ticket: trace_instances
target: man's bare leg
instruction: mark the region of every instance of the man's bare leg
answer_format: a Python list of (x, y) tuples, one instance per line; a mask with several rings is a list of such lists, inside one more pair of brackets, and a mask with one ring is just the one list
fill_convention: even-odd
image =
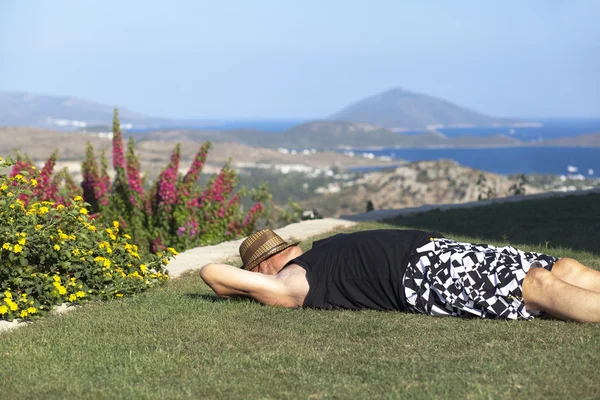
[(592, 269), (571, 258), (560, 258), (554, 265), (551, 272), (560, 279), (572, 285), (598, 293), (600, 293), (600, 271)]
[(565, 320), (572, 320), (580, 322), (600, 322), (600, 294), (580, 287), (575, 286), (560, 279), (548, 270), (541, 268), (533, 268), (528, 271), (523, 283), (523, 299), (527, 309), (531, 310), (544, 311), (558, 318)]

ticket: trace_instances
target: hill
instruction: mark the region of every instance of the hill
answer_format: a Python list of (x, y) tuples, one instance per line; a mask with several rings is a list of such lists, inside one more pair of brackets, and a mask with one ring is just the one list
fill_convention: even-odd
[(565, 137), (541, 141), (540, 145), (560, 147), (600, 147), (600, 132), (598, 133), (594, 133), (575, 136), (569, 137)]
[[(43, 95), (19, 92), (0, 92), (0, 126), (29, 126), (60, 129), (75, 129), (91, 125), (106, 125), (112, 121), (112, 115), (115, 105), (105, 105), (74, 97)], [(119, 107), (121, 124), (131, 124), (138, 128), (149, 128), (168, 125), (173, 125), (173, 121), (167, 119), (151, 117)]]
[[(440, 160), (436, 161), (421, 161), (403, 165), (392, 171), (369, 173), (356, 180), (338, 185), (332, 185), (317, 191), (323, 195), (301, 204), (307, 208), (315, 209), (324, 216), (335, 216), (365, 212), (367, 201), (371, 201), (376, 209), (393, 209), (420, 206), (426, 204), (444, 204), (477, 201), (480, 195), (486, 198), (504, 197), (509, 195), (510, 188), (517, 180), (463, 166), (451, 160)], [(538, 188), (526, 184), (526, 193), (531, 194), (543, 191)], [(485, 182), (477, 184), (481, 174), (485, 177)]]
[(492, 117), (457, 105), (445, 100), (428, 95), (412, 92), (398, 88), (394, 88), (385, 92), (372, 96), (357, 102), (331, 115), (328, 119), (360, 123), (367, 123), (393, 129), (423, 129), (437, 125), (453, 125), (466, 124), (485, 125), (497, 123), (508, 123), (515, 122), (500, 118)]
[[(334, 168), (340, 170), (362, 166), (386, 166), (400, 164), (399, 160), (386, 160), (347, 156), (336, 152), (299, 152), (295, 154), (286, 154), (271, 148), (251, 147), (238, 142), (214, 141), (204, 171), (210, 173), (217, 171), (229, 158), (237, 170), (251, 170), (255, 168), (266, 168), (308, 171)], [(110, 162), (112, 141), (95, 135), (76, 132), (69, 133), (29, 127), (0, 127), (0, 157), (5, 157), (15, 150), (29, 155), (36, 164), (41, 165), (55, 148), (59, 151), (57, 169), (67, 166), (77, 179), (81, 168), (80, 163), (84, 160), (87, 142), (91, 143), (98, 154), (105, 150)], [(151, 177), (156, 176), (166, 164), (176, 143), (181, 143), (182, 173), (188, 167), (203, 141), (214, 139), (209, 135), (203, 138), (180, 135), (173, 131), (172, 137), (165, 133), (161, 140), (136, 140), (136, 152), (140, 157), (143, 169)]]

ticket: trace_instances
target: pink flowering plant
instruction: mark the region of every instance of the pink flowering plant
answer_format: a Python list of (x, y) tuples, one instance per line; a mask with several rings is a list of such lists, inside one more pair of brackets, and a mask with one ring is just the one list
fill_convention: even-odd
[(111, 182), (108, 172), (109, 164), (103, 152), (98, 162), (92, 146), (88, 143), (85, 159), (82, 164), (82, 180), (80, 185), (76, 184), (66, 170), (53, 172), (58, 155), (55, 151), (38, 172), (29, 159), (19, 155), (12, 167), (11, 178), (36, 171), (37, 185), (18, 195), (25, 208), (31, 203), (46, 201), (56, 205), (69, 206), (73, 198), (81, 195), (90, 217), (108, 224), (117, 221), (122, 231), (130, 236), (133, 243), (152, 252), (164, 252), (168, 247), (179, 251), (197, 246), (213, 244), (247, 235), (254, 230), (258, 220), (265, 214), (265, 204), (272, 198), (267, 187), (263, 186), (250, 190), (244, 187), (239, 188), (237, 175), (228, 162), (203, 188), (198, 183), (210, 146), (209, 142), (204, 143), (198, 151), (185, 175), (180, 174), (181, 154), (179, 144), (173, 150), (169, 163), (150, 186), (141, 172), (140, 159), (136, 153), (134, 139), (130, 138), (125, 149), (117, 110), (115, 109), (113, 121), (112, 162), (114, 177)]
[[(82, 196), (67, 197), (78, 186), (68, 180), (60, 187), (50, 176), (47, 170), (38, 171), (22, 159), (16, 161), (9, 158), (5, 162), (0, 158), (0, 169), (17, 166), (19, 173), (4, 175), (0, 172), (0, 320), (25, 319), (35, 318), (61, 303), (80, 303), (92, 300), (105, 300), (133, 294), (155, 286), (168, 279), (165, 269), (169, 256), (176, 253), (176, 249), (167, 249), (166, 253), (153, 254), (133, 244), (131, 236), (122, 230), (121, 225), (117, 220), (105, 225), (100, 219), (91, 218), (88, 211), (93, 205), (84, 202)], [(52, 179), (57, 188), (50, 191), (40, 188), (40, 181), (52, 185)], [(65, 197), (60, 197), (61, 190), (66, 191)], [(47, 200), (39, 200), (44, 196), (49, 196)], [(66, 180), (63, 174), (60, 180)]]
[[(126, 151), (116, 109), (113, 120), (113, 166), (116, 176), (111, 184), (106, 171), (106, 161), (102, 162), (103, 168), (99, 167), (92, 147), (88, 145), (85, 161), (82, 166), (83, 179), (82, 186), (84, 200), (90, 204), (90, 214), (109, 222), (114, 220), (119, 221), (123, 229), (130, 234), (136, 243), (156, 253), (170, 247), (180, 251), (192, 247), (217, 243), (249, 234), (254, 230), (258, 219), (262, 216), (265, 208), (262, 203), (270, 198), (267, 188), (261, 187), (251, 190), (244, 188), (237, 189), (238, 178), (228, 162), (223, 168), (205, 187), (199, 187), (198, 182), (210, 148), (210, 142), (204, 143), (198, 151), (185, 175), (180, 174), (181, 152), (178, 144), (173, 151), (169, 163), (151, 186), (146, 183), (140, 169), (140, 161), (135, 152), (134, 140), (130, 137)], [(244, 208), (243, 199), (250, 203), (248, 212)]]

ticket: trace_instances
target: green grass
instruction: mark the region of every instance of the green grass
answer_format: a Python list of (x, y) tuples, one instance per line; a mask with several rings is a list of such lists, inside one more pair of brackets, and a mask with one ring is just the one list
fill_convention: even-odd
[[(600, 325), (569, 323), (555, 320), (511, 321), (442, 318), (391, 312), (363, 311), (359, 312), (304, 309), (280, 309), (242, 300), (219, 301), (195, 273), (170, 282), (162, 289), (107, 304), (89, 304), (64, 315), (48, 317), (20, 329), (0, 335), (0, 398), (91, 398), (95, 399), (178, 398), (303, 398), (307, 399), (348, 398), (595, 398), (600, 397)], [(600, 269), (597, 208), (600, 196), (586, 196), (478, 209), (428, 213), (383, 224), (361, 224), (354, 230), (387, 227), (415, 227), (438, 230), (451, 237), (476, 242), (510, 243), (522, 248), (543, 251), (556, 256), (571, 256)], [(307, 250), (311, 241), (301, 244)]]

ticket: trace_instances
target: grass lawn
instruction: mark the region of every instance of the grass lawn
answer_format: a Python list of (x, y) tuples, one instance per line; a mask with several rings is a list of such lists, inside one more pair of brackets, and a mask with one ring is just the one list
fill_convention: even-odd
[[(103, 304), (89, 304), (65, 315), (50, 316), (18, 330), (0, 334), (0, 399), (33, 398), (47, 399), (78, 398), (108, 399), (163, 398), (303, 398), (312, 399), (341, 398), (361, 399), (372, 398), (600, 398), (600, 325), (541, 319), (530, 321), (499, 321), (432, 317), (392, 312), (297, 309), (279, 309), (247, 301), (217, 299), (195, 273), (170, 282), (161, 289), (130, 298)], [(542, 251), (560, 257), (574, 257), (600, 270), (600, 194), (489, 207), (473, 210), (438, 211), (382, 223), (361, 224), (352, 230), (396, 227), (434, 229), (456, 239), (499, 244), (511, 243), (523, 249)], [(311, 241), (301, 244), (307, 250)]]

